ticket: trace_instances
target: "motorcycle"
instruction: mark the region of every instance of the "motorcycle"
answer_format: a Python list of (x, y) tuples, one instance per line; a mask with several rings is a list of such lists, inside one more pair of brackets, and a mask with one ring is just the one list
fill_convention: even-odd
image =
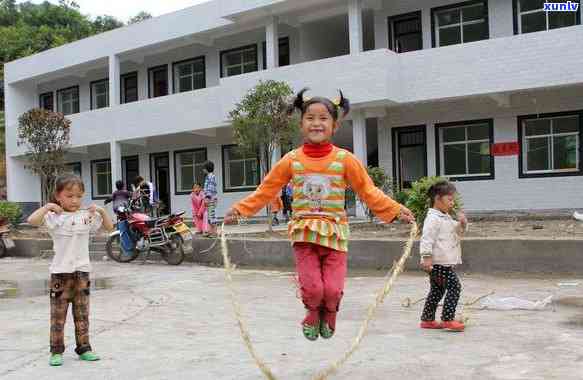
[(9, 221), (5, 218), (0, 218), (0, 258), (5, 256), (9, 250), (15, 247), (15, 243), (9, 236), (10, 230), (9, 225)]
[(192, 236), (190, 230), (183, 220), (184, 212), (169, 215), (157, 218), (152, 218), (145, 214), (136, 211), (136, 203), (131, 200), (129, 206), (120, 206), (115, 211), (118, 218), (117, 229), (109, 235), (106, 245), (106, 251), (108, 256), (115, 261), (125, 263), (133, 261), (142, 253), (146, 253), (146, 261), (151, 251), (157, 251), (166, 262), (171, 265), (178, 265), (182, 263), (186, 253), (192, 252)]

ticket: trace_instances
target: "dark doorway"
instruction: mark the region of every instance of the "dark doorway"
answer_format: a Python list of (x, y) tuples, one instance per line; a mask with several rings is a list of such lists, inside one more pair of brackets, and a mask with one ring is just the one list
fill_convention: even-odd
[(132, 156), (130, 157), (122, 157), (122, 179), (125, 184), (127, 189), (131, 189), (131, 185), (135, 182), (136, 177), (139, 176), (139, 156)]
[(427, 175), (427, 158), (426, 135), (426, 126), (417, 126), (413, 127), (393, 128), (393, 171), (394, 177), (398, 182), (400, 189), (410, 188), (412, 183)]
[(423, 48), (421, 20), (421, 11), (396, 16), (388, 18), (389, 38), (389, 49), (398, 53), (402, 53), (411, 51), (420, 50)]
[(170, 178), (169, 152), (152, 154), (150, 160), (151, 166), (151, 176), (155, 189), (155, 191), (158, 195), (159, 208), (158, 209), (159, 215), (168, 215), (171, 211), (171, 201)]

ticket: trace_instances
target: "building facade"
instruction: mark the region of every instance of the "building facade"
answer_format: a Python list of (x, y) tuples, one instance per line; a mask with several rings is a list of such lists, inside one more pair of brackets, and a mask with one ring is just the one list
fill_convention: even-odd
[(568, 12), (545, 12), (543, 0), (423, 1), (392, 0), (216, 0), (145, 21), (8, 63), (5, 68), (8, 200), (30, 205), (39, 204), (40, 181), (24, 169), (23, 148), (16, 143), (17, 117), (35, 106), (65, 113), (72, 122), (71, 145), (67, 157), (70, 169), (81, 175), (87, 187), (87, 202), (106, 198), (118, 178), (129, 182), (139, 174), (155, 183), (161, 200), (173, 210), (187, 210), (192, 183), (203, 181), (202, 164), (208, 158), (215, 163), (219, 189), (219, 216), (234, 202), (252, 191), (260, 181), (257, 156), (241, 155), (235, 148), (227, 113), (259, 80), (272, 79), (286, 81), (296, 90), (309, 86), (313, 94), (335, 97), (340, 87), (355, 107), (335, 138), (336, 143), (353, 151), (365, 164), (382, 166), (403, 188), (421, 176), (439, 174), (455, 180), (469, 211), (567, 209), (582, 208), (583, 64), (583, 30), (578, 2), (570, 2)]

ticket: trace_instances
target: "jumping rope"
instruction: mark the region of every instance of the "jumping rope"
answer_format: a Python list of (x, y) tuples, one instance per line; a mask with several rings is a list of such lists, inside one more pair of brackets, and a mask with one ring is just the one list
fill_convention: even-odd
[[(368, 308), (367, 314), (359, 330), (350, 347), (341, 358), (333, 362), (325, 369), (313, 378), (313, 380), (324, 380), (339, 370), (359, 347), (368, 329), (370, 323), (374, 317), (379, 306), (390, 292), (396, 279), (404, 269), (407, 260), (411, 254), (413, 245), (418, 232), (418, 226), (413, 222), (409, 237), (405, 245), (403, 254), (397, 263), (394, 264), (385, 277), (385, 282), (383, 287), (377, 293), (375, 300)], [(260, 370), (268, 380), (276, 380), (275, 376), (271, 370), (263, 360), (258, 355), (253, 346), (247, 326), (243, 318), (240, 304), (237, 299), (232, 279), (232, 274), (236, 267), (231, 263), (229, 255), (225, 231), (225, 223), (223, 222), (220, 235), (221, 244), (221, 248), (224, 264), (226, 281), (238, 326), (245, 345)]]

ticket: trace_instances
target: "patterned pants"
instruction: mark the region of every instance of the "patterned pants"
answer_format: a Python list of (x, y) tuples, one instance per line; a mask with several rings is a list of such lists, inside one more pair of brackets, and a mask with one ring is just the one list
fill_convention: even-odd
[(51, 315), (50, 338), (50, 353), (63, 353), (65, 349), (64, 340), (64, 329), (69, 303), (73, 303), (73, 313), (75, 328), (76, 344), (77, 346), (75, 352), (79, 355), (92, 350), (89, 341), (89, 302), (90, 286), (89, 273), (85, 272), (77, 272), (73, 273), (65, 273), (51, 274), (50, 285), (50, 311)]
[(208, 219), (208, 224), (211, 225), (217, 225), (216, 211), (217, 203), (217, 199), (213, 199), (208, 201), (207, 207)]
[(459, 300), (462, 288), (457, 275), (452, 267), (446, 267), (439, 265), (434, 265), (430, 275), (430, 291), (427, 297), (421, 320), (424, 321), (434, 321), (437, 308), (440, 301), (447, 291), (442, 311), (442, 321), (454, 321), (456, 308)]

